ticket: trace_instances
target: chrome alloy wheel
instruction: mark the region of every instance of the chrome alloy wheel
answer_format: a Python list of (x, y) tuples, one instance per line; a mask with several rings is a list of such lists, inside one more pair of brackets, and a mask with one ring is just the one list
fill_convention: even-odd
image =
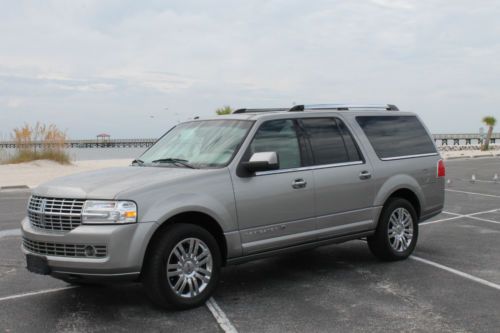
[(170, 287), (179, 297), (190, 298), (199, 295), (207, 286), (210, 280), (212, 274), (213, 264), (212, 255), (207, 245), (199, 239), (195, 238), (188, 238), (179, 242), (173, 249), (168, 257), (167, 266), (167, 279)]
[(388, 234), (389, 242), (391, 246), (395, 251), (399, 252), (403, 252), (408, 249), (411, 243), (413, 236), (413, 221), (412, 217), (410, 213), (407, 209), (401, 207), (394, 210), (389, 219), (388, 230)]

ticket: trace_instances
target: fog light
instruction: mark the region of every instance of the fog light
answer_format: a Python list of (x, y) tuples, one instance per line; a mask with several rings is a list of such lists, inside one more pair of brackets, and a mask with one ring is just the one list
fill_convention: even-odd
[(94, 257), (96, 253), (96, 250), (94, 246), (89, 245), (85, 247), (84, 252), (87, 257)]

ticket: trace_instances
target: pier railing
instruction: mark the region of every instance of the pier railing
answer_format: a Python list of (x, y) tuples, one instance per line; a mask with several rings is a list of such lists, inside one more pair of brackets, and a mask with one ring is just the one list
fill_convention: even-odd
[[(476, 145), (480, 145), (483, 143), (485, 136), (478, 133), (462, 133), (460, 134), (433, 134), (434, 141), (435, 141), (437, 146), (446, 146), (450, 145), (454, 146), (463, 145), (467, 146)], [(493, 133), (491, 139), (491, 144), (495, 144), (499, 140), (500, 142), (500, 133)]]
[[(153, 138), (149, 138), (145, 139), (120, 139), (90, 140), (67, 140), (64, 144), (66, 148), (147, 148), (153, 145), (157, 140)], [(32, 142), (28, 143), (23, 143), (18, 147), (18, 143), (14, 141), (0, 141), (0, 148), (39, 148), (51, 147), (52, 144), (39, 141)]]
[[(98, 140), (94, 139), (86, 140), (68, 140), (64, 143), (66, 148), (147, 148), (153, 145), (158, 140), (154, 138), (144, 138), (140, 139), (110, 139)], [(482, 144), (484, 139), (479, 133), (463, 133), (461, 134), (434, 134), (433, 138), (437, 146), (470, 146), (471, 148)], [(38, 148), (51, 147), (51, 143), (37, 142), (33, 142), (29, 143), (23, 143), (21, 147), (31, 147)], [(0, 141), (0, 148), (18, 148), (18, 144), (14, 141)], [(493, 145), (498, 141), (500, 144), (500, 133), (493, 133), (491, 140), (491, 144)]]

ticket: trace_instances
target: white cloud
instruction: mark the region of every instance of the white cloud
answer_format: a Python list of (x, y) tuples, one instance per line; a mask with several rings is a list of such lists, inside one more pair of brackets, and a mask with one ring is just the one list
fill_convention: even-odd
[[(93, 128), (96, 118), (116, 132), (112, 136), (127, 136), (131, 127), (139, 137), (159, 134), (173, 122), (174, 112), (182, 119), (197, 115), (209, 115), (220, 105), (230, 104), (236, 107), (253, 106), (286, 106), (296, 103), (348, 102), (365, 103), (391, 102), (419, 112), (433, 131), (469, 131), (475, 129), (479, 110), (495, 112), (492, 106), (500, 104), (500, 81), (499, 9), (493, 2), (457, 0), (452, 3), (440, 0), (397, 0), (307, 1), (295, 0), (202, 2), (193, 0), (153, 1), (53, 1), (40, 4), (6, 3), (0, 15), (0, 100), (5, 107), (8, 99), (20, 100), (15, 112), (2, 114), (2, 127), (10, 128), (26, 121), (48, 118), (58, 122), (73, 136), (86, 136)], [(151, 114), (155, 114), (155, 122), (141, 121)]]
[(23, 104), (23, 100), (18, 98), (8, 98), (5, 102), (5, 106), (8, 108), (14, 109), (19, 107)]
[(393, 9), (404, 9), (408, 10), (415, 9), (415, 1), (409, 0), (369, 0), (373, 3), (380, 6)]
[(114, 86), (110, 84), (102, 83), (91, 83), (89, 84), (79, 84), (75, 85), (73, 84), (69, 85), (59, 84), (55, 84), (54, 86), (60, 89), (65, 90), (75, 91), (82, 92), (106, 92), (114, 89)]
[(124, 69), (105, 72), (104, 77), (109, 79), (126, 81), (128, 85), (143, 87), (147, 89), (153, 89), (159, 92), (169, 93), (190, 88), (197, 80), (189, 77), (185, 77), (181, 75), (167, 72), (145, 71)]

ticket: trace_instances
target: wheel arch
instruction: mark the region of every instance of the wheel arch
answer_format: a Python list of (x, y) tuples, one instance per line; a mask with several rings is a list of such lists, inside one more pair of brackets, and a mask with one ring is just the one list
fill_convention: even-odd
[(401, 198), (406, 200), (410, 202), (414, 208), (416, 212), (417, 216), (417, 219), (420, 219), (421, 213), (421, 203), (419, 199), (419, 198), (415, 192), (408, 188), (400, 188), (391, 193), (387, 198), (384, 203), (384, 207), (388, 201), (389, 200), (393, 198)]
[(175, 224), (184, 223), (194, 224), (203, 228), (212, 234), (217, 242), (218, 245), (221, 252), (222, 264), (225, 265), (227, 261), (227, 242), (221, 225), (211, 216), (203, 212), (195, 211), (186, 211), (170, 217), (159, 225), (150, 238), (145, 251), (141, 271), (145, 266), (149, 257), (154, 244), (168, 228)]

